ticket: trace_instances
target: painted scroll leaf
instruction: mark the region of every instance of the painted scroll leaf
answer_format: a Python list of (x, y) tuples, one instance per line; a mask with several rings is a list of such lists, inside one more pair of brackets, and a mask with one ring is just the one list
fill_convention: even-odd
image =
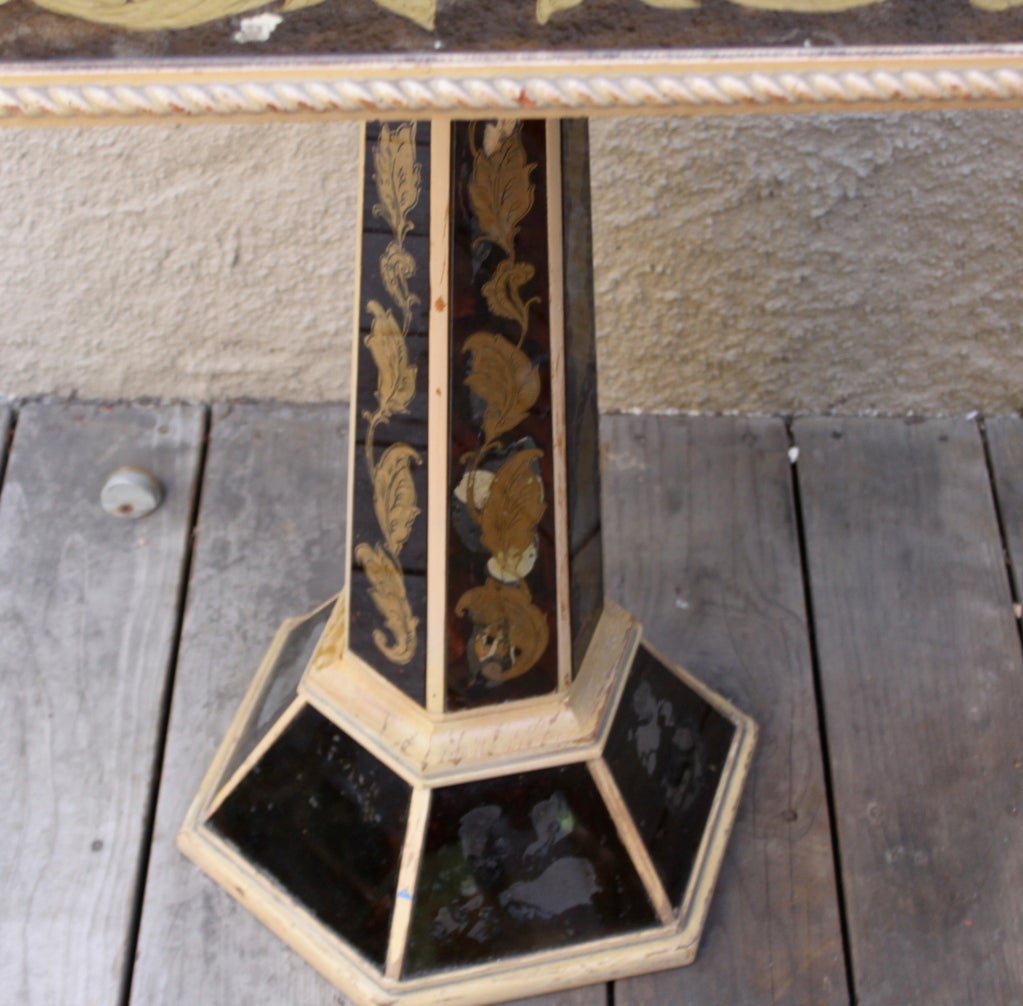
[[(188, 28), (266, 7), (266, 0), (133, 0), (127, 3), (122, 0), (35, 0), (37, 5), (52, 12), (135, 31), (145, 31)], [(375, 0), (378, 6), (409, 19), (427, 31), (434, 30), (437, 0)], [(276, 11), (283, 13), (317, 5), (323, 0), (286, 0)]]
[[(538, 23), (546, 24), (552, 15), (560, 11), (576, 7), (582, 4), (585, 0), (537, 0), (536, 15)], [(647, 5), (662, 8), (676, 9), (693, 8), (699, 6), (698, 0), (643, 0)]]
[(522, 583), (508, 585), (489, 580), (485, 585), (466, 591), (455, 608), (458, 616), (468, 615), (475, 625), (487, 627), (487, 631), (476, 633), (473, 640), (473, 656), (484, 678), (495, 683), (510, 681), (527, 673), (542, 656), (548, 645), (549, 633), (546, 618), (532, 602), (528, 587)]
[[(266, 7), (265, 0), (133, 0), (127, 3), (122, 0), (34, 0), (37, 5), (51, 12), (134, 31), (185, 29)], [(742, 7), (794, 13), (833, 13), (882, 3), (886, 0), (729, 0)], [(438, 0), (373, 0), (378, 6), (407, 19), (427, 31), (434, 31)], [(539, 24), (546, 24), (557, 13), (583, 4), (586, 0), (536, 0), (536, 18)], [(701, 7), (699, 0), (641, 0), (647, 6), (662, 9), (681, 10)], [(1005, 11), (1023, 5), (1023, 0), (968, 0), (975, 7), (989, 11)], [(275, 11), (281, 14), (317, 5), (324, 0), (285, 0)], [(482, 3), (484, 0), (462, 0), (466, 3)]]
[(417, 368), (409, 362), (405, 333), (391, 312), (375, 301), (370, 301), (367, 307), (373, 317), (371, 331), (366, 340), (378, 371), (378, 385), (376, 395), (379, 407), (374, 415), (377, 425), (390, 419), (392, 415), (406, 412), (415, 392)]
[(392, 129), (384, 124), (374, 154), (374, 181), (379, 199), (372, 213), (386, 222), (393, 235), (379, 261), (381, 280), (401, 317), (400, 323), (393, 310), (372, 299), (366, 306), (373, 318), (366, 342), (377, 370), (376, 410), (363, 416), (368, 424), (365, 440), (365, 459), (373, 490), (374, 514), (383, 540), (373, 545), (363, 541), (355, 549), (355, 558), (368, 576), (370, 597), (384, 621), (384, 629), (374, 629), (372, 636), (375, 645), (388, 660), (400, 666), (410, 663), (416, 653), (418, 620), (409, 605), (400, 555), (420, 514), (411, 468), (423, 461), (412, 445), (400, 442), (389, 445), (378, 457), (375, 444), (377, 430), (397, 415), (407, 414), (416, 390), (417, 368), (410, 363), (407, 342), (413, 307), (418, 298), (409, 291), (409, 282), (416, 272), (416, 261), (403, 244), (413, 225), (409, 216), (421, 197), (421, 169), (416, 160), (416, 124), (408, 122)]
[(355, 558), (363, 567), (370, 582), (370, 597), (384, 618), (387, 632), (377, 629), (373, 633), (374, 643), (387, 659), (399, 665), (408, 663), (414, 655), (416, 647), (416, 630), (419, 622), (412, 613), (406, 594), (401, 567), (384, 546), (362, 543), (355, 548)]
[(542, 480), (537, 466), (543, 452), (537, 449), (522, 449), (513, 454), (498, 470), (492, 481), (486, 503), (480, 511), (481, 542), (493, 556), (487, 563), (488, 574), (501, 582), (516, 583), (523, 580), (535, 565), (537, 550), (536, 529), (546, 507)]
[(377, 519), (383, 533), (388, 551), (395, 556), (400, 553), (410, 534), (415, 520), (421, 511), (417, 505), (415, 489), (411, 473), (411, 465), (421, 462), (418, 453), (407, 444), (397, 443), (387, 448), (377, 465), (374, 477), (374, 506)]
[(463, 351), (471, 355), (471, 364), (466, 383), (485, 404), (482, 424), (486, 448), (494, 445), (501, 436), (520, 424), (528, 415), (538, 398), (541, 390), (539, 371), (522, 350), (501, 336), (490, 332), (480, 331), (466, 339)]
[(467, 337), (461, 349), (469, 358), (465, 383), (483, 407), (477, 448), (464, 458), (464, 473), (456, 493), (479, 530), (479, 544), (487, 555), (484, 584), (467, 589), (456, 602), (455, 613), (470, 620), (472, 629), (467, 652), (471, 675), (498, 684), (523, 676), (541, 659), (550, 641), (546, 614), (534, 604), (527, 581), (537, 562), (539, 546), (538, 526), (547, 508), (540, 463), (544, 453), (527, 438), (514, 439), (516, 429), (528, 419), (541, 394), (540, 370), (521, 347), (529, 329), (530, 308), (539, 297), (523, 298), (522, 289), (537, 273), (532, 264), (517, 260), (516, 239), (535, 199), (531, 175), (536, 166), (529, 163), (518, 121), (505, 120), (470, 127), (473, 167), (467, 190), (477, 229), (474, 245), (488, 244), (487, 257), (504, 253), (481, 290), (490, 315), (513, 323), (518, 333), (517, 343), (495, 331), (480, 330)]

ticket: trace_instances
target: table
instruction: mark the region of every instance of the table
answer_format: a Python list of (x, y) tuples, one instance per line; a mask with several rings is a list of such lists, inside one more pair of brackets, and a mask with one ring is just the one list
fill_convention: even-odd
[[(350, 996), (364, 1002), (484, 1002), (692, 961), (757, 733), (750, 718), (643, 644), (635, 621), (603, 597), (585, 127), (567, 113), (681, 109), (1016, 102), (1020, 93), (1018, 55), (1010, 44), (1020, 15), (975, 4), (806, 3), (789, 12), (750, 2), (712, 6), (539, 3), (497, 24), (470, 5), (386, 4), (390, 11), (299, 4), (255, 13), (236, 7), (73, 5), (45, 15), (9, 2), (0, 13), (23, 19), (14, 35), (54, 61), (8, 67), (1, 103), (9, 120), (205, 114), (356, 114), (385, 120), (367, 129), (360, 327), (357, 333), (349, 485), (349, 584), (336, 604), (283, 627), (259, 673), (182, 829), (182, 848)], [(63, 61), (68, 14), (89, 64)], [(542, 47), (545, 55), (494, 59), (486, 51)], [(266, 62), (232, 62), (244, 46), (259, 46)], [(623, 35), (643, 50), (608, 49)], [(869, 49), (814, 47), (835, 40)]]

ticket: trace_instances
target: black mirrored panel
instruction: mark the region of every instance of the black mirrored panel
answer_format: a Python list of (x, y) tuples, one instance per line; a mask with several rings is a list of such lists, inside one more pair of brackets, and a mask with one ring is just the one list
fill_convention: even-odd
[(600, 473), (600, 450), (590, 202), (588, 123), (585, 118), (561, 122), (564, 277), (564, 297), (567, 509), (569, 544), (573, 673), (578, 673), (602, 611), (604, 598)]
[(558, 687), (558, 605), (554, 506), (554, 434), (552, 422), (550, 287), (547, 182), (547, 123), (542, 120), (508, 120), (452, 123), (451, 320), (450, 335), (447, 571), (447, 710), (472, 708), (551, 693)]
[(349, 578), (349, 648), (413, 700), (425, 701), (425, 618), (426, 606), (428, 393), (430, 122), (369, 122), (366, 127), (357, 356), (357, 379), (352, 414), (355, 453), (352, 459), (352, 551)]
[(225, 782), (256, 747), (268, 730), (294, 700), (301, 677), (312, 656), (321, 635), (330, 617), (334, 605), (330, 604), (305, 619), (291, 630), (270, 669), (261, 694), (241, 740), (233, 752), (223, 777)]
[(440, 789), (434, 792), (404, 968), (407, 976), (547, 949), (656, 925), (657, 919), (640, 880), (586, 766), (579, 764)]
[(213, 830), (235, 846), (253, 866), (271, 877), (333, 931), (381, 968), (386, 956), (399, 865), (408, 815), (411, 787), (311, 707), (305, 707), (263, 755), (208, 821)]
[(675, 908), (681, 904), (735, 733), (735, 725), (686, 684), (643, 645), (636, 656), (603, 757), (612, 772)]

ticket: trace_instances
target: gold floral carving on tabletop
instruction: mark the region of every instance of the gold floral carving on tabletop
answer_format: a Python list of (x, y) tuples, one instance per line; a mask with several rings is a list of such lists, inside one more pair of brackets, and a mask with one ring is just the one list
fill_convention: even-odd
[(416, 271), (416, 262), (404, 243), (413, 226), (409, 216), (421, 197), (421, 168), (416, 159), (416, 123), (404, 123), (393, 129), (383, 124), (374, 152), (374, 179), (379, 199), (372, 212), (387, 224), (393, 235), (379, 261), (380, 277), (393, 305), (393, 309), (373, 299), (366, 305), (372, 317), (370, 333), (365, 340), (377, 370), (376, 410), (362, 415), (368, 425), (365, 436), (365, 461), (373, 488), (373, 510), (383, 539), (374, 544), (363, 542), (355, 547), (355, 559), (361, 564), (370, 582), (369, 595), (383, 618), (385, 628), (373, 630), (373, 642), (387, 659), (400, 666), (411, 662), (416, 652), (418, 619), (413, 615), (407, 596), (400, 556), (420, 513), (411, 468), (423, 461), (418, 452), (407, 443), (393, 443), (377, 455), (376, 431), (396, 415), (407, 414), (416, 389), (417, 367), (409, 361), (407, 341), (414, 306), (420, 299), (410, 292), (409, 283)]
[[(474, 244), (488, 243), (504, 254), (481, 290), (491, 315), (512, 322), (518, 334), (515, 341), (493, 331), (480, 330), (466, 338), (462, 351), (470, 358), (466, 384), (483, 405), (479, 446), (461, 459), (463, 474), (455, 493), (478, 528), (481, 546), (488, 554), (485, 584), (466, 590), (456, 603), (455, 614), (469, 617), (473, 626), (469, 659), (477, 674), (496, 684), (527, 674), (541, 658), (550, 640), (546, 615), (533, 603), (526, 579), (538, 560), (538, 525), (547, 507), (540, 467), (543, 452), (525, 439), (517, 441), (507, 437), (529, 416), (541, 393), (540, 369), (521, 348), (528, 332), (530, 309), (540, 298), (524, 298), (522, 289), (536, 273), (534, 266), (517, 258), (516, 238), (533, 204), (535, 190), (530, 178), (536, 165), (528, 162), (519, 121), (510, 120), (484, 124), (481, 143), (477, 123), (469, 127), (473, 167), (468, 186), (469, 200), (480, 231)], [(495, 469), (482, 467), (490, 456), (503, 457)]]
[[(33, 0), (38, 6), (55, 13), (135, 31), (183, 29), (265, 8), (267, 0), (105, 0)], [(884, 3), (888, 0), (729, 0), (738, 6), (788, 13), (834, 13)], [(438, 0), (372, 0), (381, 8), (405, 18), (427, 31), (435, 30)], [(282, 15), (319, 4), (325, 0), (285, 0), (262, 17), (271, 18), (265, 34), (235, 36), (238, 41), (266, 41)], [(587, 0), (535, 0), (536, 22), (543, 25), (559, 12), (583, 5)], [(660, 9), (681, 10), (701, 8), (701, 0), (640, 0), (647, 6)], [(1023, 5), (1023, 0), (962, 0), (972, 6), (989, 11), (1005, 11)], [(487, 0), (455, 0), (453, 8), (483, 3)]]

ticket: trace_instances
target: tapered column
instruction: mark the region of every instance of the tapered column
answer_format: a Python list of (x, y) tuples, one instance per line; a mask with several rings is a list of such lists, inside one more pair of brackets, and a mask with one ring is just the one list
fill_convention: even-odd
[(585, 122), (507, 121), (374, 125), (367, 132), (359, 325), (355, 359), (348, 644), (351, 654), (407, 696), (436, 714), (558, 695), (570, 687), (602, 608), (597, 418)]
[(180, 832), (182, 848), (359, 1004), (480, 1004), (692, 961), (753, 746), (755, 728), (748, 718), (642, 644), (640, 625), (604, 595), (586, 131), (582, 121), (439, 121), (376, 123), (365, 134), (362, 248), (353, 370), (347, 588), (334, 603), (282, 627)]

